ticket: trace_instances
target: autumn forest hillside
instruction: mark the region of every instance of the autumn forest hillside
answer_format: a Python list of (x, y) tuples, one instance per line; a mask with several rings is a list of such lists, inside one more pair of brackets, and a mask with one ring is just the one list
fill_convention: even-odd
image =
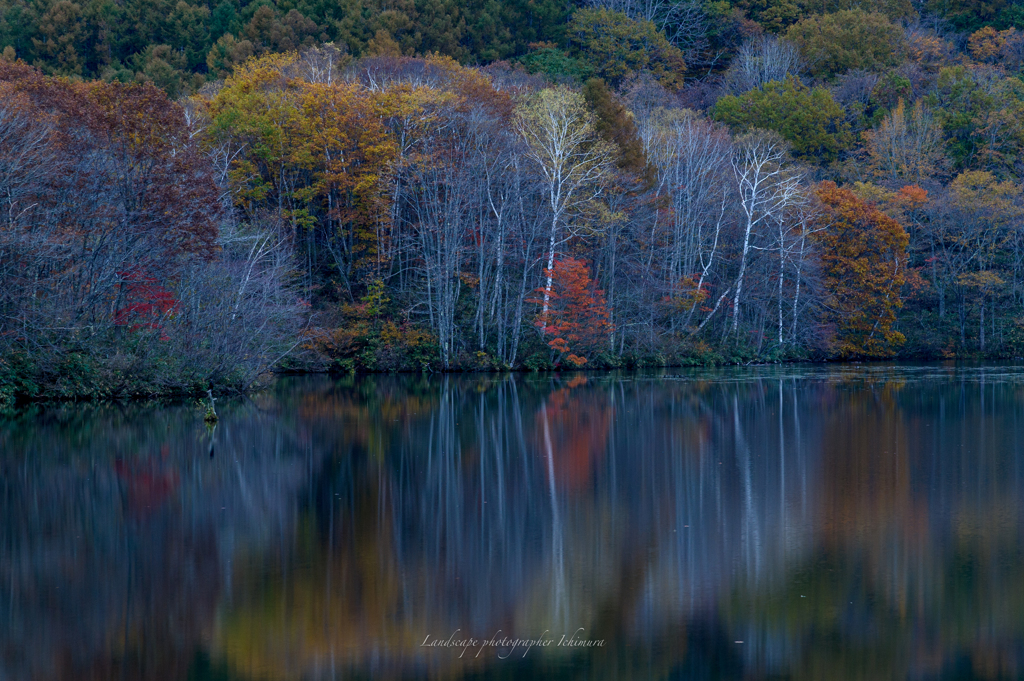
[(177, 0), (0, 0), (0, 405), (19, 398), (142, 395), (248, 387), (272, 369), (355, 371), (594, 368), (760, 361), (899, 358), (1011, 358), (1024, 355), (1024, 160), (1024, 5), (1004, 0), (605, 0), (571, 1), (343, 0)]

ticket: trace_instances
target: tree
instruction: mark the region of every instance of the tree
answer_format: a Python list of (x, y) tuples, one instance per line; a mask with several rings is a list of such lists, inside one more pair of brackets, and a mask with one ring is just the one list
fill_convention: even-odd
[(151, 45), (136, 57), (135, 62), (136, 73), (135, 80), (142, 83), (152, 83), (166, 92), (173, 98), (177, 98), (184, 90), (188, 89), (188, 83), (183, 79), (188, 73), (183, 69), (186, 65), (184, 57), (167, 45)]
[(789, 41), (768, 35), (763, 35), (752, 38), (744, 43), (733, 60), (725, 76), (728, 91), (737, 96), (753, 89), (758, 89), (773, 81), (783, 81), (789, 76), (798, 76), (804, 66), (797, 47)]
[(583, 366), (588, 360), (582, 353), (594, 351), (606, 342), (612, 329), (602, 290), (596, 288), (590, 277), (589, 269), (584, 262), (570, 257), (557, 260), (553, 269), (545, 270), (546, 278), (554, 283), (550, 292), (546, 288), (535, 291), (538, 297), (528, 301), (543, 306), (534, 323), (544, 335), (551, 338), (547, 344), (575, 367)]
[(593, 117), (581, 95), (561, 86), (540, 91), (516, 110), (515, 125), (529, 147), (528, 156), (541, 174), (541, 190), (549, 211), (550, 224), (542, 315), (546, 315), (552, 284), (552, 276), (557, 249), (567, 240), (564, 230), (571, 215), (596, 199), (603, 191), (602, 182), (614, 157), (612, 147), (598, 137)]
[(23, 63), (0, 62), (0, 209), (4, 219), (0, 240), (0, 355), (19, 358), (25, 385), (41, 385), (66, 396), (146, 394), (169, 389), (186, 390), (214, 382), (244, 387), (284, 355), (295, 329), (294, 300), (284, 281), (291, 265), (287, 243), (275, 236), (261, 241), (275, 246), (254, 251), (275, 254), (272, 264), (224, 238), (234, 223), (224, 209), (211, 165), (188, 126), (184, 110), (151, 85), (81, 83), (46, 78)]
[(800, 18), (802, 11), (797, 0), (738, 0), (735, 4), (746, 13), (749, 18), (756, 22), (766, 31), (777, 34), (781, 32)]
[(987, 24), (995, 23), (998, 17), (1012, 5), (1011, 0), (926, 0), (923, 7), (929, 12), (937, 14), (948, 20), (956, 30), (969, 32), (974, 31)]
[[(460, 101), (448, 101), (441, 95), (427, 107), (429, 132), (423, 135), (415, 161), (409, 166), (407, 178), (415, 193), (408, 202), (408, 215), (415, 233), (418, 254), (426, 286), (426, 300), (431, 328), (438, 332), (443, 367), (448, 368), (455, 349), (454, 345), (457, 329), (456, 308), (463, 285), (465, 260), (474, 237), (482, 243), (484, 239), (483, 229), (474, 236), (474, 224), (479, 217), (482, 188), (480, 184), (485, 137), (492, 132), (493, 122), (474, 112), (461, 111)], [(475, 283), (478, 288), (485, 283), (478, 279)]]
[(908, 78), (894, 71), (890, 71), (880, 76), (871, 88), (869, 104), (880, 109), (892, 110), (900, 101), (909, 102), (913, 101), (913, 85)]
[(799, 201), (800, 176), (788, 170), (785, 166), (786, 147), (782, 140), (771, 134), (752, 134), (738, 141), (732, 164), (742, 214), (741, 221), (742, 245), (737, 276), (733, 288), (732, 317), (732, 332), (737, 332), (739, 320), (739, 307), (744, 286), (744, 280), (756, 231), (772, 220), (781, 221), (787, 210)]
[(955, 170), (982, 169), (1002, 174), (1021, 172), (1020, 161), (1021, 152), (1024, 147), (1024, 81), (1014, 77), (1005, 77), (1000, 70), (984, 66), (954, 66), (941, 69), (934, 89), (926, 99), (946, 137), (947, 150)]
[(800, 157), (821, 162), (835, 161), (841, 152), (852, 146), (853, 140), (844, 112), (826, 88), (809, 88), (792, 76), (787, 76), (785, 81), (768, 83), (761, 89), (751, 90), (738, 97), (729, 95), (721, 98), (712, 110), (715, 120), (725, 123), (735, 130), (759, 129), (776, 131), (791, 145), (794, 153)]
[(998, 31), (990, 26), (986, 26), (971, 34), (968, 40), (968, 50), (972, 58), (980, 62), (994, 63), (1001, 57), (1007, 42), (1014, 39), (1016, 32), (1015, 27), (1004, 31)]
[(798, 46), (812, 74), (819, 77), (832, 77), (852, 69), (877, 71), (897, 66), (903, 61), (908, 46), (902, 30), (882, 14), (866, 12), (862, 10), (844, 10), (837, 12), (803, 19), (788, 29), (786, 37)]
[(210, 73), (218, 77), (225, 77), (236, 67), (242, 64), (255, 54), (255, 49), (250, 40), (237, 40), (234, 35), (229, 33), (220, 37), (207, 53), (206, 63)]
[(826, 181), (819, 184), (815, 193), (823, 209), (818, 221), (819, 228), (812, 237), (820, 259), (825, 288), (830, 295), (826, 320), (836, 329), (835, 352), (841, 357), (890, 357), (906, 338), (895, 328), (898, 310), (902, 307), (901, 291), (907, 276), (907, 249), (909, 238), (903, 226), (876, 208), (861, 201), (850, 190), (837, 187), (834, 183)]
[(572, 57), (551, 43), (533, 43), (530, 52), (522, 57), (520, 61), (530, 73), (541, 73), (556, 81), (560, 78), (569, 78), (577, 82), (584, 81), (592, 74), (593, 70), (591, 66), (583, 61)]
[(295, 9), (291, 9), (283, 16), (272, 7), (263, 5), (256, 10), (252, 18), (242, 31), (242, 37), (251, 42), (257, 55), (267, 52), (281, 52), (294, 51), (304, 47), (311, 47), (316, 42), (326, 40), (327, 36), (316, 23)]
[(353, 288), (380, 276), (386, 265), (386, 223), (392, 212), (388, 209), (388, 166), (397, 150), (383, 120), (386, 115), (410, 103), (408, 99), (383, 97), (351, 82), (309, 82), (303, 78), (325, 80), (319, 69), (309, 68), (314, 55), (269, 55), (249, 62), (234, 72), (210, 104), (212, 122), (207, 142), (246, 152), (234, 155), (230, 167), (234, 204), (252, 216), (271, 210), (291, 224), (298, 246), (306, 252), (305, 282), (308, 295), (322, 268), (333, 271), (344, 296), (354, 299)]
[(708, 45), (707, 36), (711, 29), (711, 18), (700, 0), (588, 0), (588, 5), (596, 9), (604, 9), (624, 14), (632, 19), (653, 22), (658, 29), (689, 58), (698, 56)]
[[(144, 77), (173, 85), (183, 84), (185, 95), (197, 91), (210, 71), (215, 78), (223, 78), (232, 65), (241, 63), (249, 56), (302, 49), (328, 40), (357, 57), (394, 47), (396, 54), (441, 54), (468, 63), (482, 63), (524, 55), (530, 43), (545, 41), (564, 46), (566, 25), (575, 6), (568, 0), (520, 0), (461, 3), (450, 0), (404, 0), (396, 4), (375, 0), (317, 0), (242, 2), (235, 0), (76, 0), (0, 0), (0, 55), (8, 46), (20, 57), (49, 73), (131, 81), (151, 61), (150, 48), (166, 45), (174, 54), (157, 57), (164, 63), (152, 63)], [(173, 78), (158, 72), (168, 70), (165, 65), (177, 72)]]
[(603, 9), (594, 10), (584, 9), (573, 14), (568, 30), (569, 39), (576, 55), (582, 60), (594, 66), (596, 75), (615, 88), (630, 74), (648, 70), (668, 89), (679, 89), (686, 66), (681, 51), (669, 42), (651, 21), (640, 21), (631, 19), (624, 14)]
[(40, 17), (39, 28), (41, 38), (32, 40), (35, 50), (41, 58), (39, 65), (51, 72), (63, 75), (82, 75), (83, 67), (79, 51), (85, 29), (82, 22), (81, 6), (68, 0), (62, 0), (55, 3)]
[(912, 0), (830, 0), (824, 4), (817, 0), (801, 0), (806, 14), (830, 11), (859, 9), (865, 12), (883, 14), (893, 21), (910, 20), (917, 18), (917, 11)]
[(614, 145), (618, 149), (616, 164), (619, 168), (639, 176), (644, 175), (649, 169), (643, 146), (637, 132), (634, 118), (625, 106), (616, 98), (601, 79), (590, 79), (584, 86), (582, 93), (589, 107), (595, 116), (595, 130), (605, 140)]
[(865, 136), (873, 170), (893, 183), (912, 182), (919, 183), (934, 175), (942, 166), (943, 154), (941, 132), (931, 113), (920, 100), (916, 101), (911, 111), (907, 111), (904, 102), (901, 98), (895, 108), (883, 119), (877, 130), (865, 132)]
[[(733, 151), (730, 138), (725, 128), (710, 123), (691, 111), (660, 108), (639, 118), (640, 132), (648, 155), (656, 169), (655, 193), (666, 200), (664, 248), (659, 254), (664, 290), (673, 308), (685, 313), (679, 320), (683, 326), (689, 326), (699, 305), (705, 299), (709, 283), (722, 284), (720, 256), (721, 239), (730, 202), (729, 187), (733, 179), (730, 164)], [(677, 315), (673, 314), (671, 324), (674, 329)]]
[[(946, 224), (950, 231), (945, 236), (944, 250), (948, 253), (946, 267), (951, 289), (956, 296), (960, 325), (961, 347), (966, 346), (966, 332), (970, 307), (976, 305), (979, 317), (979, 348), (983, 353), (986, 349), (985, 316), (986, 306), (994, 303), (1005, 283), (1018, 277), (1017, 256), (1010, 262), (1005, 247), (1012, 243), (1015, 250), (1019, 248), (1016, 224), (1024, 214), (1021, 204), (1022, 194), (1020, 186), (1011, 181), (1000, 182), (992, 173), (981, 171), (968, 171), (959, 175), (950, 183), (948, 200), (953, 210), (952, 220)], [(994, 329), (996, 315), (994, 307), (990, 312), (989, 319)]]

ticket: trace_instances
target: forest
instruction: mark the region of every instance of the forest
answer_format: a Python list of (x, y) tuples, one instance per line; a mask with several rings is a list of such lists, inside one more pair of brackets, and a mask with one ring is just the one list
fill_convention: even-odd
[(1024, 143), (1024, 3), (956, 0), (551, 0), (463, 3), (454, 0), (201, 2), (0, 0), (0, 406), (25, 398), (123, 396), (249, 389), (270, 371), (417, 371), (605, 368), (810, 360), (1014, 358), (1024, 354), (1024, 249), (1021, 147)]

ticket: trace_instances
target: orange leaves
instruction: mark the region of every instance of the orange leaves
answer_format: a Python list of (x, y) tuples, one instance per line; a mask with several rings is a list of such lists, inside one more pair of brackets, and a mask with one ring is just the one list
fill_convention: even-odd
[[(897, 313), (902, 306), (901, 291), (907, 280), (907, 249), (909, 238), (902, 225), (873, 206), (861, 201), (850, 190), (838, 188), (834, 183), (826, 181), (818, 185), (816, 193), (824, 208), (814, 239), (818, 247), (826, 288), (830, 295), (828, 320), (838, 328), (836, 352), (841, 356), (889, 357), (905, 339), (894, 327)], [(920, 196), (917, 191), (910, 189), (910, 194)]]
[[(548, 313), (541, 312), (533, 323), (552, 339), (547, 344), (566, 361), (577, 367), (583, 366), (587, 361), (586, 357), (571, 351), (592, 351), (597, 349), (607, 338), (612, 329), (603, 291), (596, 288), (590, 277), (589, 269), (583, 261), (568, 257), (555, 262), (553, 269), (544, 272), (551, 277), (552, 285), (548, 298)], [(538, 289), (530, 302), (544, 304), (545, 289)]]
[[(661, 301), (666, 312), (671, 315), (683, 313), (706, 301), (709, 295), (707, 284), (698, 285), (699, 273), (698, 274), (685, 276), (675, 281)], [(703, 311), (710, 311), (709, 307)]]
[(985, 26), (971, 35), (968, 41), (968, 50), (974, 59), (981, 62), (992, 62), (998, 59), (1007, 41), (1015, 35), (1016, 31), (1013, 27), (1003, 31), (998, 31), (990, 26)]
[(954, 46), (933, 32), (920, 29), (908, 31), (908, 50), (910, 58), (927, 71), (937, 72), (945, 64), (951, 63), (950, 57), (956, 53)]
[(920, 208), (928, 199), (928, 192), (924, 189), (916, 185), (909, 185), (901, 188), (897, 195), (900, 201), (906, 203), (909, 208), (914, 209)]

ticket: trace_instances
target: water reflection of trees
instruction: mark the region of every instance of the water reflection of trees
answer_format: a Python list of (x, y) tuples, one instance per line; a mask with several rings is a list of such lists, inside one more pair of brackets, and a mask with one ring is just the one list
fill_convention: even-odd
[[(761, 429), (778, 385), (577, 377), (570, 379), (441, 379), (429, 412), (418, 406), (403, 410), (387, 403), (393, 392), (385, 383), (369, 402), (357, 387), (339, 400), (337, 421), (349, 434), (350, 448), (322, 474), (315, 520), (327, 540), (307, 562), (318, 567), (306, 581), (256, 578), (254, 583), (292, 591), (347, 583), (352, 598), (338, 600), (336, 611), (280, 611), (261, 632), (253, 631), (249, 608), (238, 610), (238, 628), (224, 648), (239, 650), (251, 668), (266, 665), (287, 676), (320, 660), (364, 660), (386, 640), (391, 671), (435, 665), (449, 669), (478, 665), (419, 648), (424, 634), (442, 635), (460, 628), (479, 638), (500, 630), (520, 637), (585, 628), (589, 636), (607, 639), (610, 648), (586, 657), (600, 669), (619, 669), (609, 660), (640, 649), (643, 669), (651, 666), (655, 651), (669, 669), (689, 638), (685, 623), (697, 617), (713, 623), (718, 594), (742, 565), (759, 579), (768, 579), (783, 553), (797, 551), (806, 538), (799, 512), (807, 513), (807, 462), (801, 438), (817, 439), (813, 426), (786, 420), (781, 440), (793, 439), (789, 473), (744, 434)], [(314, 644), (305, 635), (304, 658), (280, 667), (285, 657), (273, 641), (296, 641), (286, 631), (309, 630), (314, 620), (328, 633)], [(252, 595), (250, 609), (313, 599), (273, 590)], [(786, 528), (788, 544), (766, 539), (780, 527)], [(274, 651), (253, 663), (253, 650)], [(391, 443), (370, 451), (368, 441)], [(650, 646), (652, 633), (664, 639)]]
[[(378, 678), (490, 671), (557, 674), (571, 664), (593, 677), (664, 676), (718, 668), (723, 677), (774, 674), (803, 678), (887, 678), (964, 672), (986, 678), (1018, 675), (1024, 632), (1024, 557), (1020, 551), (1021, 473), (1016, 439), (1021, 413), (1017, 384), (995, 373), (921, 374), (725, 370), (651, 375), (385, 377), (285, 382), (254, 404), (237, 404), (218, 426), (213, 459), (196, 415), (187, 409), (113, 410), (0, 432), (5, 478), (0, 598), (15, 626), (0, 636), (10, 677), (102, 675), (124, 666), (136, 676), (181, 676), (201, 650), (233, 673), (254, 677), (329, 677), (356, 671)], [(444, 638), (457, 629), (481, 639), (500, 630), (515, 637), (571, 632), (579, 627), (608, 646), (577, 653), (536, 649), (518, 663), (420, 647), (425, 635)]]
[(3, 494), (0, 501), (0, 651), (4, 678), (185, 678), (199, 646), (212, 635), (217, 605), (231, 585), (231, 556), (248, 545), (264, 546), (268, 540), (291, 536), (295, 493), (306, 482), (311, 454), (296, 436), (294, 421), (249, 403), (227, 407), (212, 460), (209, 455), (209, 440), (198, 409), (145, 406), (120, 407), (70, 405), (0, 426), (0, 466), (3, 472)]

